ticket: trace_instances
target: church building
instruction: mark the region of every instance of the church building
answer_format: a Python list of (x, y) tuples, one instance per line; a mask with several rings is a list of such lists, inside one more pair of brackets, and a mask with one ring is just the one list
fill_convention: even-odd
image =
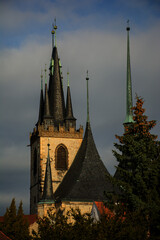
[[(79, 208), (82, 213), (91, 211), (94, 201), (102, 201), (106, 200), (106, 193), (113, 192), (114, 188), (110, 180), (110, 175), (102, 161), (97, 150), (92, 133), (89, 114), (89, 89), (88, 84), (89, 80), (88, 73), (86, 78), (87, 86), (87, 118), (84, 136), (83, 139), (83, 127), (76, 128), (76, 119), (73, 113), (70, 88), (69, 83), (69, 75), (68, 78), (67, 95), (66, 104), (65, 103), (62, 82), (62, 78), (61, 63), (58, 54), (56, 38), (56, 33), (57, 27), (55, 24), (52, 33), (52, 51), (50, 63), (49, 86), (47, 85), (46, 68), (45, 71), (45, 88), (43, 91), (43, 74), (41, 74), (41, 87), (39, 113), (38, 121), (30, 136), (31, 155), (30, 198), (30, 214), (37, 214), (42, 217), (47, 215), (47, 211), (51, 208), (57, 209), (60, 207), (66, 211), (72, 208)], [(129, 43), (129, 28), (128, 28), (127, 73), (127, 111), (125, 123), (133, 122), (131, 108), (132, 102), (130, 68)]]

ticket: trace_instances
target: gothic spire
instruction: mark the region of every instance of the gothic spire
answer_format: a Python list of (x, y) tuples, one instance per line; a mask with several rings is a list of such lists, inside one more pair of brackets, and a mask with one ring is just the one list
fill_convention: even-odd
[(89, 88), (88, 83), (89, 79), (88, 74), (88, 69), (87, 71), (87, 75), (86, 79), (87, 85), (87, 122), (90, 122), (89, 117)]
[[(59, 125), (59, 124), (63, 125), (65, 117), (65, 112), (64, 95), (62, 85), (61, 71), (60, 68), (61, 68), (58, 56), (58, 53), (56, 45), (56, 32), (57, 28), (56, 23), (54, 27), (55, 33), (55, 45), (53, 48), (52, 54), (52, 58), (54, 66), (54, 70), (52, 71), (53, 75), (52, 74), (50, 75), (49, 88), (49, 97), (50, 109), (50, 113), (53, 118), (53, 122), (56, 127), (60, 126)], [(52, 68), (53, 70), (53, 67)]]
[(65, 117), (66, 121), (66, 126), (69, 130), (69, 126), (75, 127), (76, 123), (76, 119), (74, 118), (73, 113), (72, 105), (71, 96), (69, 82), (69, 72), (67, 72), (67, 92), (66, 107), (66, 119)]
[(47, 86), (47, 82), (46, 71), (47, 73), (46, 64), (45, 66), (45, 94), (44, 109), (44, 119), (49, 118), (50, 118), (50, 113), (49, 104), (48, 91)]
[(42, 199), (41, 201), (54, 201), (53, 193), (52, 180), (51, 167), (50, 162), (50, 158), (49, 149), (50, 151), (49, 147), (50, 145), (48, 142), (48, 155), (47, 159), (46, 168), (45, 178), (44, 187)]
[(44, 105), (43, 92), (43, 72), (41, 69), (41, 87), (40, 98), (39, 113), (38, 123), (41, 124), (43, 120)]
[(124, 124), (132, 123), (134, 122), (133, 117), (133, 113), (132, 109), (133, 105), (132, 100), (132, 90), (131, 73), (130, 57), (130, 53), (129, 38), (129, 33), (130, 29), (129, 24), (129, 20), (127, 21), (128, 25), (126, 29), (127, 31), (127, 77), (126, 81), (127, 79), (126, 94), (126, 116)]

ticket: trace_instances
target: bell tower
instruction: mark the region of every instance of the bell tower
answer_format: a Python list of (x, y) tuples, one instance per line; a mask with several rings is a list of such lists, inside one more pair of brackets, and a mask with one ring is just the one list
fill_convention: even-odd
[(67, 73), (68, 82), (67, 87), (67, 94), (66, 105), (64, 99), (64, 95), (62, 83), (62, 78), (61, 63), (58, 54), (56, 36), (57, 27), (55, 22), (52, 32), (52, 51), (49, 72), (49, 88), (47, 85), (47, 70), (45, 66), (45, 86), (43, 90), (43, 74), (41, 71), (41, 85), (40, 100), (38, 121), (32, 133), (30, 133), (31, 160), (30, 167), (30, 213), (32, 214), (37, 213), (37, 204), (42, 201), (48, 201), (46, 196), (48, 191), (50, 192), (50, 197), (49, 202), (54, 202), (54, 193), (66, 174), (72, 163), (81, 145), (83, 138), (83, 126), (76, 130), (76, 119), (73, 114), (70, 86), (69, 85), (69, 73)]

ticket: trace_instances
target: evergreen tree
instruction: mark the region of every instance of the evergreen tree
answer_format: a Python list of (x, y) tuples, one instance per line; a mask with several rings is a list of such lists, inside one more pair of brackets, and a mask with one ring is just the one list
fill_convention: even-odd
[(15, 239), (15, 231), (16, 215), (16, 208), (15, 199), (13, 198), (10, 206), (8, 210), (8, 207), (4, 216), (4, 220), (2, 230), (4, 233), (12, 239)]
[(17, 212), (16, 208), (15, 199), (13, 198), (10, 206), (8, 210), (8, 207), (4, 216), (4, 220), (2, 228), (2, 231), (9, 237), (14, 240), (26, 240), (30, 239), (29, 234), (29, 226), (25, 219), (24, 218), (23, 210), (22, 206), (22, 202), (21, 201)]
[[(155, 228), (153, 234), (158, 234), (154, 232), (156, 232), (160, 226), (158, 222), (160, 214), (160, 192), (159, 188), (160, 184), (160, 143), (157, 139), (157, 136), (150, 132), (152, 128), (156, 125), (156, 121), (147, 121), (148, 117), (144, 114), (145, 110), (143, 107), (144, 102), (142, 98), (137, 97), (136, 107), (133, 107), (134, 113), (134, 123), (130, 124), (124, 124), (125, 130), (123, 136), (116, 136), (120, 143), (114, 143), (115, 146), (118, 151), (113, 151), (118, 163), (117, 171), (115, 175), (115, 181), (119, 188), (120, 188), (121, 194), (117, 196), (117, 202), (121, 202), (125, 208), (123, 211), (128, 212), (138, 211), (140, 214), (145, 213), (146, 218), (145, 218), (148, 223), (148, 228), (151, 233), (154, 226)], [(155, 226), (155, 221), (157, 226)]]
[(30, 239), (29, 234), (29, 225), (26, 219), (24, 219), (23, 206), (22, 200), (19, 205), (18, 211), (17, 214), (15, 226), (15, 230), (16, 240), (25, 240)]

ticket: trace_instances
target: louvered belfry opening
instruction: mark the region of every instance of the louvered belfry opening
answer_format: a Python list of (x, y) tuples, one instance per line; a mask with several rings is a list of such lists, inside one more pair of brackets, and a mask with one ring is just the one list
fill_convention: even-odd
[(56, 169), (59, 170), (67, 170), (68, 166), (68, 155), (67, 148), (63, 145), (62, 144), (58, 146), (56, 150)]

